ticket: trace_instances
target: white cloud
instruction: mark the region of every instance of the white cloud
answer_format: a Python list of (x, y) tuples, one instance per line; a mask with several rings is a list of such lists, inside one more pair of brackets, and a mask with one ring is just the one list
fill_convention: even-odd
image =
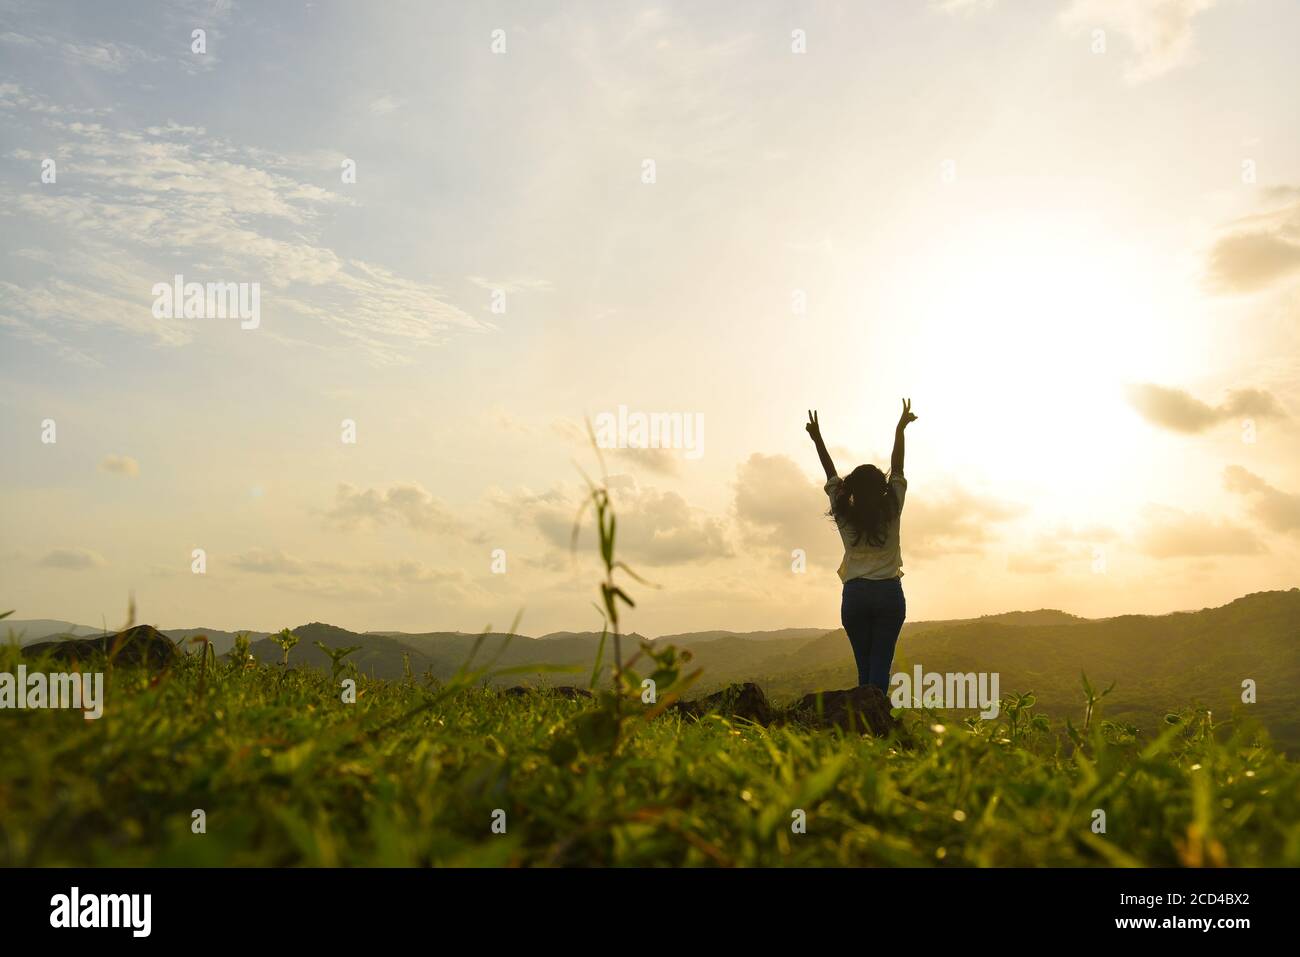
[(1132, 48), (1134, 57), (1127, 66), (1126, 75), (1130, 82), (1137, 83), (1160, 76), (1190, 61), (1195, 53), (1193, 20), (1214, 5), (1215, 0), (1073, 0), (1061, 16), (1062, 24), (1075, 32), (1099, 28), (1114, 31), (1126, 39)]
[(1170, 388), (1151, 383), (1136, 383), (1128, 386), (1125, 391), (1128, 402), (1149, 422), (1170, 430), (1183, 433), (1199, 433), (1215, 425), (1248, 417), (1264, 419), (1286, 418), (1286, 413), (1278, 399), (1269, 391), (1252, 388), (1229, 390), (1220, 404), (1212, 405), (1204, 402), (1182, 389)]
[[(169, 345), (184, 345), (196, 335), (192, 323), (152, 318), (153, 283), (170, 281), (179, 264), (187, 279), (262, 283), (264, 327), (287, 342), (296, 337), (362, 353), (377, 364), (413, 362), (411, 347), (443, 344), (456, 332), (490, 328), (448, 301), (439, 287), (427, 281), (404, 277), (379, 264), (342, 256), (314, 238), (325, 229), (331, 211), (351, 201), (294, 173), (289, 159), (248, 150), (208, 136), (203, 128), (170, 121), (135, 133), (48, 116), (43, 121), (64, 138), (54, 154), (69, 185), (57, 191), (0, 192), (16, 230), (40, 221), (65, 231), (67, 276), (58, 275), (57, 263), (45, 276), (24, 284), (4, 283), (0, 322), (32, 342), (50, 345), (66, 358), (85, 364), (98, 360), (64, 343), (59, 330), (103, 323)], [(0, 87), (0, 102), (30, 110), (31, 97), (12, 85)], [(194, 275), (196, 269), (217, 273), (216, 277)]]
[[(610, 476), (607, 482), (618, 517), (616, 550), (634, 563), (656, 566), (707, 562), (732, 556), (733, 552), (722, 520), (690, 505), (679, 493), (639, 485), (630, 475)], [(553, 550), (553, 557), (560, 552), (568, 554), (583, 492), (557, 487), (542, 493), (523, 492), (498, 498), (497, 505), (517, 524), (534, 526)], [(579, 552), (584, 553), (595, 547), (589, 514), (580, 528), (578, 543)]]
[(1210, 249), (1207, 274), (1211, 288), (1218, 292), (1235, 293), (1250, 293), (1276, 286), (1300, 275), (1300, 188), (1281, 184), (1261, 190), (1262, 196), (1272, 205), (1264, 211), (1243, 217), (1227, 225)]
[[(785, 557), (794, 548), (803, 548), (811, 557), (838, 562), (841, 543), (835, 525), (826, 515), (830, 504), (821, 484), (808, 479), (803, 471), (786, 455), (754, 454), (739, 468), (734, 509), (746, 539), (772, 548)], [(950, 484), (934, 486), (925, 495), (908, 498), (902, 517), (901, 536), (905, 555), (921, 558), (932, 558), (959, 552), (977, 552), (994, 539), (997, 527), (1023, 514), (1023, 507)]]
[(467, 527), (446, 504), (433, 496), (418, 483), (400, 481), (382, 490), (375, 488), (360, 489), (348, 483), (340, 483), (337, 488), (335, 505), (325, 513), (330, 522), (344, 529), (395, 524), (403, 525), (415, 531), (446, 535), (466, 535)]
[(1166, 506), (1150, 505), (1144, 512), (1137, 536), (1138, 549), (1155, 558), (1173, 558), (1255, 554), (1263, 551), (1263, 547), (1252, 531), (1223, 519), (1192, 513)]
[(1248, 500), (1251, 514), (1260, 524), (1275, 532), (1294, 535), (1300, 533), (1300, 494), (1285, 492), (1271, 485), (1259, 476), (1240, 466), (1233, 465), (1225, 468), (1224, 479), (1226, 488), (1230, 491), (1243, 496)]

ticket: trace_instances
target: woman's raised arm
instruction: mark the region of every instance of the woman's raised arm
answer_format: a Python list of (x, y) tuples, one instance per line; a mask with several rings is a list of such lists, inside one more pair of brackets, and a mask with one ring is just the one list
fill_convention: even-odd
[(816, 411), (811, 409), (808, 413), (808, 422), (805, 427), (807, 432), (813, 440), (821, 463), (828, 481), (836, 475), (835, 466), (826, 448), (821, 435)]
[(905, 449), (904, 432), (907, 425), (918, 417), (912, 413), (910, 399), (903, 399), (903, 410), (896, 427), (894, 443), (891, 459), (891, 474), (904, 475), (904, 461)]

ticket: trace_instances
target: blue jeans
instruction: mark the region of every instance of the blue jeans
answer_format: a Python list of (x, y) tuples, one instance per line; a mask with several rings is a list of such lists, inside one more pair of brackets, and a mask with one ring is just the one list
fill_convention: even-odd
[(874, 685), (888, 693), (890, 670), (895, 649), (906, 614), (906, 604), (900, 578), (879, 580), (855, 579), (843, 583), (841, 621), (852, 647), (857, 666), (859, 686)]

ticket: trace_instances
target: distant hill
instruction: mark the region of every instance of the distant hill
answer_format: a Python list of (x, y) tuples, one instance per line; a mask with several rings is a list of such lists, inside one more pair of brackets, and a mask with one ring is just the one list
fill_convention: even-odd
[[(360, 648), (348, 658), (362, 673), (381, 678), (400, 678), (404, 673), (404, 656), (411, 655), (413, 673), (421, 674), (434, 664), (433, 660), (395, 638), (377, 634), (360, 634), (319, 622), (314, 622), (291, 629), (300, 641), (289, 653), (288, 661), (291, 667), (304, 666), (323, 669), (330, 668), (330, 658), (315, 645), (318, 641), (332, 649), (355, 646)], [(268, 637), (251, 643), (250, 651), (257, 660), (264, 663), (277, 663), (283, 660), (283, 651), (278, 645)]]
[[(364, 633), (395, 638), (407, 642), (412, 641), (425, 642), (452, 639), (461, 640), (478, 638), (478, 633), (454, 632), (431, 632), (417, 633), (398, 631), (370, 631)], [(558, 639), (578, 639), (590, 641), (599, 641), (600, 633), (592, 631), (579, 632), (557, 631), (534, 637), (519, 635), (517, 637), (528, 640), (547, 641)], [(634, 632), (624, 636), (627, 640), (648, 641), (653, 640)]]
[[(189, 639), (198, 636), (206, 636), (209, 640), (217, 654), (225, 654), (233, 648), (236, 632), (232, 632), (205, 628), (186, 628), (184, 629), (167, 629), (166, 634), (178, 643), (183, 644), (187, 650), (193, 650), (194, 646), (188, 644)], [(256, 641), (266, 637), (268, 633), (264, 632), (248, 632), (251, 641)]]
[[(301, 639), (287, 658), (291, 666), (329, 667), (329, 657), (314, 645), (318, 641), (330, 648), (357, 646), (361, 648), (347, 659), (363, 673), (386, 679), (404, 676), (407, 660), (414, 675), (429, 673), (437, 679), (447, 679), (472, 658), (474, 668), (491, 664), (494, 669), (560, 665), (571, 669), (557, 674), (540, 668), (535, 672), (524, 671), (499, 679), (497, 684), (517, 684), (528, 681), (559, 684), (589, 680), (599, 634), (557, 634), (542, 640), (496, 632), (481, 636), (462, 633), (357, 633), (318, 622), (290, 629)], [(278, 662), (284, 657), (281, 648), (268, 638), (253, 644), (251, 651), (259, 661)], [(624, 654), (629, 656), (640, 640), (625, 635), (623, 640)], [(606, 662), (612, 661), (612, 643), (607, 643)]]
[(80, 625), (71, 622), (47, 619), (17, 620), (11, 618), (0, 620), (0, 635), (7, 639), (10, 634), (17, 637), (20, 645), (26, 645), (43, 639), (61, 636), (84, 637), (102, 634), (104, 629)]
[(429, 639), (474, 637), (476, 633), (458, 632), (416, 632), (393, 631), (372, 630), (360, 633), (366, 635), (374, 635), (399, 639), (414, 638)]
[(724, 638), (736, 638), (755, 641), (809, 640), (827, 633), (827, 628), (787, 628), (768, 631), (738, 632), (719, 630), (659, 636), (656, 641), (684, 646)]
[[(554, 632), (543, 635), (537, 640), (548, 641), (560, 639), (576, 639), (591, 642), (599, 642), (601, 633), (592, 631), (584, 632), (563, 632)], [(640, 642), (653, 640), (633, 631), (623, 637), (629, 640)]]
[[(1099, 620), (1075, 619), (1067, 623), (1029, 625), (1008, 623), (1002, 616), (948, 623), (919, 623), (903, 632), (893, 670), (909, 670), (916, 664), (935, 672), (999, 672), (1001, 691), (1035, 691), (1040, 709), (1059, 718), (1081, 715), (1081, 672), (1097, 687), (1116, 686), (1103, 703), (1104, 716), (1153, 732), (1167, 712), (1193, 703), (1208, 707), (1224, 721), (1240, 703), (1242, 680), (1253, 679), (1258, 685), (1258, 702), (1244, 708), (1267, 725), (1279, 745), (1292, 751), (1300, 749), (1300, 589), (1251, 594), (1218, 608), (1156, 616), (1123, 616)], [(854, 684), (856, 671), (844, 632), (835, 631), (779, 658), (762, 658), (752, 665), (718, 672), (718, 680), (757, 680), (774, 699), (792, 698), (814, 688), (839, 688)]]

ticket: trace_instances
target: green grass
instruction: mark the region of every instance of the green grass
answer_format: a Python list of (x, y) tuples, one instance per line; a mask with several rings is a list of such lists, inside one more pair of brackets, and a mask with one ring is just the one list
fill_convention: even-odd
[[(589, 674), (596, 685), (608, 643), (615, 663), (613, 686), (576, 702), (549, 692), (510, 697), (487, 685), (491, 678), (538, 672), (537, 665), (460, 671), (447, 683), (428, 676), (389, 682), (357, 675), (342, 649), (331, 654), (331, 672), (250, 661), (246, 639), (221, 661), (201, 642), (160, 675), (87, 661), (80, 670), (106, 670), (104, 717), (88, 722), (78, 712), (0, 710), (0, 865), (179, 866), (487, 865), (793, 866), (934, 865), (1300, 865), (1300, 769), (1270, 747), (1264, 731), (1235, 721), (1216, 727), (1205, 709), (1169, 715), (1157, 736), (1101, 718), (1105, 694), (1087, 688), (1095, 708), (1081, 730), (1053, 728), (1030, 693), (1005, 695), (998, 719), (984, 722), (920, 711), (902, 711), (902, 734), (883, 740), (787, 724), (765, 727), (721, 716), (683, 717), (667, 706), (702, 676), (677, 649), (644, 649), (625, 659), (619, 637), (619, 608), (635, 606), (615, 576), (639, 577), (615, 558), (616, 523), (607, 490), (589, 483), (604, 572), (599, 610), (607, 622)], [(14, 643), (0, 648), (0, 671), (14, 671), (22, 654)], [(655, 681), (657, 703), (643, 705), (636, 667)], [(287, 654), (298, 637), (286, 630), (275, 637)], [(356, 680), (355, 703), (344, 703), (341, 684)], [(204, 811), (206, 832), (193, 833), (193, 811)], [(1106, 834), (1093, 833), (1096, 811), (1104, 811)], [(63, 666), (28, 661), (29, 669), (63, 671)]]
[[(1246, 728), (1211, 728), (1206, 713), (1185, 713), (1153, 742), (1097, 721), (1078, 746), (1021, 711), (1013, 740), (1008, 715), (973, 727), (921, 712), (903, 714), (912, 746), (789, 725), (766, 728), (714, 716), (695, 721), (667, 712), (651, 718), (638, 698), (571, 701), (546, 693), (511, 698), (469, 682), (359, 680), (357, 704), (342, 703), (338, 679), (320, 671), (210, 660), (190, 654), (156, 682), (140, 669), (115, 669), (106, 680), (105, 716), (94, 722), (68, 711), (0, 711), (0, 865), (1060, 865), (1300, 865), (1300, 772)], [(1107, 834), (1091, 833), (1094, 808), (1106, 811)], [(807, 833), (791, 833), (792, 811), (806, 811)], [(193, 809), (206, 812), (206, 834), (191, 833)], [(13, 671), (18, 651), (0, 649), (0, 670)], [(506, 811), (506, 834), (491, 832), (495, 809)]]

